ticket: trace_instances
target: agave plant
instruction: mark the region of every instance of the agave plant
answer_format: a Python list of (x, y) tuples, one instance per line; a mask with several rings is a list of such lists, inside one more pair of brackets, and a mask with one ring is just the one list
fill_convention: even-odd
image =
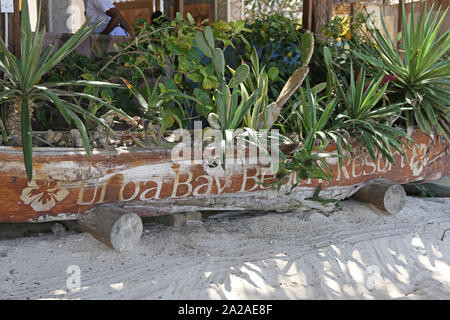
[[(313, 126), (314, 120), (324, 108), (324, 104), (329, 96), (321, 94), (327, 87), (327, 83), (320, 83), (311, 88), (309, 78), (306, 81), (306, 88), (300, 87), (294, 95), (291, 100), (283, 111), (280, 117), (280, 121), (276, 125), (281, 129), (284, 134), (290, 133), (298, 136), (298, 141), (304, 141)], [(313, 115), (312, 117), (307, 114)]]
[(265, 69), (265, 66), (261, 68), (256, 48), (253, 48), (251, 56), (252, 71), (244, 82), (240, 84), (240, 88), (243, 96), (244, 101), (249, 99), (249, 92), (254, 92), (260, 87), (259, 94), (253, 106), (244, 118), (244, 122), (247, 127), (252, 128), (256, 128), (258, 119), (262, 113), (264, 113), (266, 108), (269, 104), (268, 90), (269, 86), (269, 76)]
[[(306, 81), (306, 88), (299, 88), (295, 100), (285, 112), (279, 125), (284, 132), (289, 131), (297, 133), (299, 137), (299, 147), (290, 158), (283, 158), (283, 163), (277, 180), (272, 184), (280, 187), (284, 178), (293, 172), (297, 173), (297, 185), (301, 180), (310, 179), (321, 179), (330, 180), (334, 176), (326, 158), (338, 157), (340, 166), (343, 166), (344, 148), (348, 151), (352, 151), (352, 137), (366, 147), (372, 159), (376, 159), (376, 148), (390, 161), (394, 163), (393, 154), (393, 148), (404, 155), (402, 145), (411, 140), (403, 130), (389, 126), (389, 120), (397, 117), (401, 110), (401, 104), (386, 105), (381, 101), (386, 90), (387, 84), (380, 88), (383, 78), (381, 73), (373, 81), (366, 81), (366, 72), (363, 66), (357, 81), (353, 71), (353, 66), (350, 67), (351, 76), (350, 83), (339, 81), (333, 68), (331, 55), (328, 48), (324, 48), (325, 61), (329, 72), (329, 81), (310, 88), (309, 81)], [(331, 142), (335, 142), (337, 149), (337, 154), (324, 152), (326, 148)], [(326, 88), (327, 94), (321, 94)], [(315, 191), (320, 192), (320, 188)]]
[[(113, 84), (94, 81), (80, 81), (61, 83), (41, 83), (41, 78), (49, 72), (63, 59), (80, 45), (95, 29), (96, 25), (89, 27), (86, 22), (57, 52), (52, 45), (44, 50), (44, 42), (46, 33), (44, 29), (40, 29), (40, 8), (36, 25), (36, 32), (32, 35), (29, 12), (28, 3), (24, 0), (21, 18), (21, 58), (16, 58), (9, 50), (0, 37), (0, 69), (6, 77), (0, 81), (0, 101), (7, 106), (7, 117), (6, 127), (9, 135), (20, 137), (23, 150), (27, 178), (31, 181), (33, 173), (32, 150), (32, 132), (31, 121), (33, 114), (33, 104), (38, 101), (49, 101), (55, 106), (69, 125), (73, 122), (80, 132), (87, 156), (90, 159), (89, 140), (84, 123), (77, 114), (96, 122), (109, 130), (111, 130), (103, 121), (73, 102), (73, 96), (98, 102), (106, 107), (119, 113), (129, 118), (124, 112), (96, 97), (88, 94), (60, 89), (69, 87), (84, 86), (102, 86), (119, 87)], [(0, 127), (5, 127), (0, 119)]]
[[(409, 127), (417, 124), (423, 132), (432, 135), (437, 133), (450, 141), (450, 118), (449, 114), (450, 108), (449, 88), (450, 80), (450, 62), (448, 54), (450, 47), (450, 33), (447, 29), (439, 38), (438, 36), (441, 25), (445, 20), (448, 8), (439, 19), (441, 8), (434, 14), (434, 4), (429, 11), (425, 5), (416, 24), (414, 3), (412, 7), (409, 23), (406, 16), (405, 5), (403, 1), (403, 31), (398, 36), (400, 40), (399, 50), (396, 43), (389, 36), (383, 15), (380, 16), (384, 32), (377, 29), (371, 30), (366, 35), (367, 43), (352, 42), (356, 49), (355, 55), (367, 63), (378, 72), (382, 71), (397, 78), (390, 87), (399, 98), (409, 104), (411, 108), (406, 111), (406, 120)], [(376, 46), (368, 45), (373, 38)]]
[(329, 180), (333, 178), (332, 169), (325, 159), (336, 156), (329, 153), (324, 153), (324, 149), (329, 145), (329, 141), (333, 138), (337, 139), (342, 133), (329, 128), (331, 120), (330, 120), (337, 105), (337, 97), (333, 98), (329, 101), (327, 101), (326, 106), (322, 109), (322, 103), (327, 97), (317, 99), (317, 94), (325, 88), (322, 84), (311, 89), (307, 79), (306, 89), (299, 88), (299, 93), (298, 100), (294, 103), (289, 115), (283, 122), (286, 123), (293, 122), (291, 129), (296, 129), (301, 141), (299, 148), (294, 153), (291, 159), (285, 159), (276, 184), (280, 187), (284, 177), (295, 171), (297, 175), (297, 183), (292, 187), (296, 187), (301, 180), (312, 179), (320, 179)]
[[(155, 120), (160, 126), (160, 132), (152, 132), (159, 135), (162, 141), (153, 141), (156, 143), (165, 143), (162, 138), (162, 135), (166, 132), (167, 128), (171, 127), (172, 123), (176, 122), (180, 129), (183, 128), (183, 122), (182, 120), (172, 107), (173, 103), (181, 109), (181, 112), (184, 112), (183, 105), (180, 100), (185, 101), (189, 100), (200, 103), (195, 98), (183, 93), (173, 83), (173, 85), (167, 80), (165, 85), (160, 84), (160, 78), (158, 78), (154, 86), (151, 87), (140, 67), (134, 66), (141, 76), (143, 81), (143, 85), (139, 91), (131, 84), (126, 79), (122, 79), (129, 90), (137, 100), (141, 108), (144, 118)], [(161, 89), (162, 86), (164, 90)]]
[[(216, 75), (219, 80), (219, 87), (214, 91), (214, 96), (217, 107), (217, 113), (211, 113), (208, 118), (211, 127), (222, 130), (222, 137), (227, 137), (227, 131), (240, 128), (244, 122), (247, 126), (243, 130), (246, 139), (268, 155), (266, 147), (261, 141), (260, 129), (266, 130), (271, 128), (279, 116), (282, 108), (303, 82), (309, 71), (308, 65), (314, 49), (314, 39), (311, 33), (306, 33), (302, 38), (302, 67), (295, 71), (286, 83), (276, 101), (268, 105), (268, 76), (260, 66), (254, 50), (252, 59), (254, 79), (250, 79), (250, 66), (243, 64), (231, 72), (234, 74), (228, 84), (225, 78), (225, 64), (222, 50), (215, 48), (213, 35), (211, 30), (208, 26), (204, 32), (197, 32), (195, 38), (197, 46), (205, 55), (211, 59)], [(224, 166), (227, 145), (227, 141), (222, 139), (221, 152), (221, 162)], [(285, 157), (276, 146), (271, 146), (272, 150), (280, 155), (281, 159)], [(287, 139), (281, 135), (277, 135), (278, 139)], [(273, 170), (274, 161), (269, 158)]]
[(335, 120), (329, 127), (333, 134), (346, 131), (347, 135), (339, 134), (334, 137), (340, 155), (342, 155), (342, 143), (351, 152), (351, 142), (348, 138), (353, 137), (366, 147), (372, 159), (376, 160), (376, 154), (375, 150), (378, 149), (389, 161), (393, 163), (393, 148), (404, 155), (404, 150), (402, 146), (409, 141), (413, 142), (404, 130), (392, 126), (391, 122), (398, 117), (402, 110), (403, 103), (388, 104), (382, 99), (390, 82), (388, 82), (381, 87), (380, 86), (384, 78), (382, 70), (373, 80), (366, 81), (366, 72), (364, 64), (357, 79), (353, 71), (353, 63), (351, 63), (350, 70), (350, 84), (344, 80), (341, 84), (333, 68), (331, 55), (328, 48), (324, 48), (324, 54), (325, 60), (329, 73), (329, 81), (332, 85), (332, 90), (339, 100), (341, 113), (336, 116)]

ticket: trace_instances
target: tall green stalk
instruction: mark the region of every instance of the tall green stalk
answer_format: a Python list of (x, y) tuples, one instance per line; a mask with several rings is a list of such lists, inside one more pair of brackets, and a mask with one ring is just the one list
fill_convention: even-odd
[[(58, 89), (62, 87), (91, 86), (113, 87), (117, 88), (121, 86), (108, 83), (95, 81), (79, 81), (60, 83), (41, 83), (42, 77), (48, 73), (62, 60), (88, 38), (98, 25), (88, 26), (87, 22), (65, 43), (57, 51), (51, 46), (44, 50), (45, 30), (40, 28), (40, 7), (36, 27), (36, 32), (32, 34), (29, 11), (28, 2), (24, 0), (21, 18), (21, 59), (16, 58), (9, 50), (0, 37), (0, 70), (5, 75), (5, 79), (0, 80), (0, 102), (7, 104), (10, 111), (20, 115), (19, 123), (12, 122), (13, 127), (20, 126), (20, 132), (26, 172), (28, 180), (32, 180), (33, 172), (32, 149), (32, 133), (31, 120), (33, 111), (31, 107), (35, 101), (49, 101), (54, 105), (64, 118), (69, 126), (72, 122), (79, 129), (87, 156), (91, 156), (88, 136), (83, 122), (78, 115), (82, 115), (85, 119), (89, 119), (110, 130), (104, 122), (75, 103), (71, 102), (70, 98), (80, 98), (95, 101), (110, 109), (128, 117), (124, 112), (105, 102), (101, 99), (92, 95)], [(4, 126), (2, 122), (0, 127)]]

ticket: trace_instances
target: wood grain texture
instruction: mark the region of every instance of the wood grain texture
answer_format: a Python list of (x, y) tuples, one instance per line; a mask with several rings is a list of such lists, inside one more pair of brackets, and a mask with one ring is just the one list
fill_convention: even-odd
[(381, 181), (374, 181), (364, 186), (353, 195), (353, 198), (357, 200), (362, 202), (369, 203), (386, 212), (390, 214), (394, 214), (400, 212), (403, 208), (406, 202), (406, 193), (401, 185), (395, 184), (389, 182)]
[[(0, 189), (2, 193), (0, 200), (0, 222), (19, 222), (75, 219), (95, 206), (110, 203), (155, 203), (167, 201), (190, 201), (196, 199), (214, 199), (216, 195), (245, 195), (273, 189), (262, 184), (274, 181), (274, 176), (264, 174), (269, 170), (262, 165), (236, 165), (229, 171), (225, 172), (208, 164), (209, 158), (197, 163), (193, 161), (176, 164), (171, 161), (171, 149), (120, 149), (112, 151), (94, 150), (90, 162), (82, 149), (62, 148), (34, 148), (34, 177), (32, 182), (27, 182), (23, 161), (22, 149), (18, 147), (0, 147)], [(355, 144), (353, 148), (354, 154), (344, 160), (343, 167), (339, 167), (337, 159), (332, 158), (328, 161), (336, 177), (332, 181), (308, 180), (300, 182), (299, 188), (303, 190), (312, 190), (322, 182), (322, 189), (355, 186), (376, 179), (384, 179), (396, 183), (436, 180), (450, 173), (450, 164), (440, 141), (431, 142), (429, 138), (420, 132), (413, 132), (412, 137), (417, 143), (406, 150), (407, 159), (397, 152), (395, 154), (395, 164), (388, 163), (379, 153), (375, 162)], [(283, 188), (289, 190), (296, 181), (296, 175), (291, 175), (283, 180)], [(325, 152), (336, 153), (336, 147), (330, 146)]]
[(133, 249), (139, 242), (142, 236), (143, 230), (143, 226), (141, 218), (136, 214), (112, 205), (102, 205), (104, 206), (99, 206), (90, 211), (85, 217), (76, 221), (65, 223), (68, 227), (81, 232), (86, 232), (90, 234), (97, 240), (111, 248), (120, 251), (127, 251)]
[(145, 19), (150, 23), (154, 10), (153, 0), (147, 0), (145, 1), (140, 1), (120, 2), (114, 4), (121, 13), (124, 18), (130, 26), (137, 23), (141, 18)]
[[(192, 15), (196, 24), (196, 25), (200, 25), (206, 20), (208, 20), (210, 24), (213, 20), (213, 15), (212, 4), (210, 3), (200, 3), (198, 4), (185, 4), (183, 7), (183, 15), (186, 19), (188, 13)], [(172, 21), (175, 17), (175, 10), (174, 6), (170, 6), (170, 17)]]

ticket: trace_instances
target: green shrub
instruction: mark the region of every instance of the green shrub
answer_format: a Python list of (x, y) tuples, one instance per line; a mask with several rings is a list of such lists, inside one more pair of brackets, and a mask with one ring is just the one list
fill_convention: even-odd
[[(375, 73), (381, 72), (386, 75), (396, 76), (396, 80), (389, 86), (390, 93), (389, 97), (395, 102), (406, 103), (409, 107), (404, 113), (407, 127), (417, 125), (424, 132), (432, 136), (439, 135), (450, 141), (450, 98), (449, 94), (450, 76), (450, 62), (448, 54), (450, 47), (450, 31), (446, 30), (442, 36), (438, 37), (439, 30), (446, 17), (447, 9), (439, 19), (440, 9), (433, 15), (434, 5), (428, 10), (425, 5), (416, 24), (415, 20), (415, 10), (413, 4), (409, 23), (405, 11), (405, 6), (403, 2), (403, 31), (396, 36), (400, 41), (399, 47), (389, 36), (383, 15), (381, 19), (383, 30), (369, 30), (365, 37), (366, 42), (354, 41), (353, 45), (355, 49), (355, 55), (372, 67)], [(375, 46), (369, 44), (372, 38), (375, 42)]]
[[(73, 122), (80, 132), (87, 157), (90, 158), (90, 150), (89, 141), (84, 122), (78, 115), (96, 122), (109, 130), (110, 128), (100, 119), (74, 102), (74, 98), (85, 99), (98, 103), (127, 117), (125, 113), (95, 96), (75, 90), (62, 90), (63, 87), (91, 86), (118, 87), (109, 83), (93, 81), (74, 81), (59, 83), (42, 81), (42, 77), (51, 72), (55, 66), (74, 50), (93, 32), (97, 25), (89, 26), (85, 24), (59, 49), (55, 51), (53, 45), (44, 50), (45, 30), (39, 28), (40, 24), (39, 17), (36, 26), (37, 31), (32, 35), (27, 1), (24, 1), (20, 30), (21, 34), (21, 59), (16, 58), (8, 49), (2, 39), (0, 39), (0, 70), (5, 74), (5, 80), (0, 80), (1, 85), (0, 98), (2, 102), (6, 102), (7, 112), (7, 126), (10, 131), (9, 134), (21, 136), (27, 178), (31, 181), (33, 174), (32, 147), (32, 132), (31, 121), (33, 114), (33, 106), (35, 101), (44, 101), (51, 102), (55, 108), (59, 111), (69, 126)], [(0, 126), (4, 128), (3, 122)]]

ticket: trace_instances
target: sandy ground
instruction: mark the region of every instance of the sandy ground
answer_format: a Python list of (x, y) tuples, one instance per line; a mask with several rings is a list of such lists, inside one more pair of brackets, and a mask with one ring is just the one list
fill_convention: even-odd
[[(245, 215), (216, 219), (208, 219), (180, 228), (168, 227), (155, 224), (146, 225), (142, 242), (134, 251), (122, 253), (116, 252), (95, 241), (90, 235), (71, 232), (59, 237), (50, 233), (34, 237), (0, 241), (0, 298), (5, 299), (391, 299), (450, 299), (450, 230), (442, 242), (443, 231), (450, 227), (450, 199), (421, 199), (409, 197), (404, 211), (391, 217), (365, 205), (352, 201), (344, 201), (344, 209), (333, 212), (328, 217), (314, 211), (310, 215), (289, 214)], [(81, 289), (68, 289), (68, 267), (74, 265), (80, 268)]]

